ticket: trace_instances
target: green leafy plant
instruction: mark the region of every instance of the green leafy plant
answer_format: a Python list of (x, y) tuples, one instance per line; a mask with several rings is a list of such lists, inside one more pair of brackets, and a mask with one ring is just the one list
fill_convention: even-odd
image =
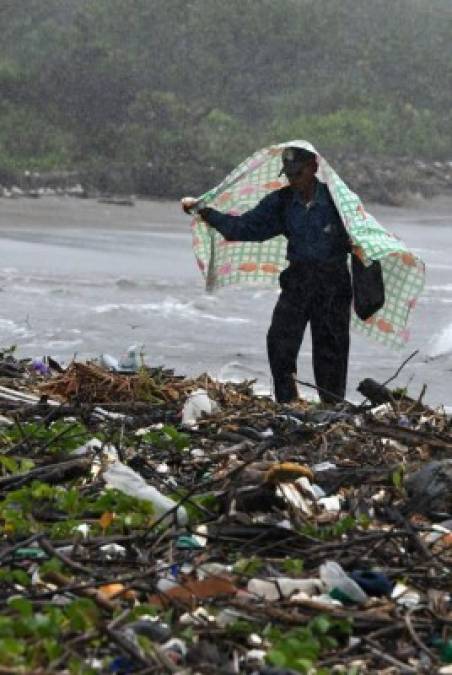
[(304, 564), (302, 559), (296, 558), (288, 558), (281, 563), (281, 567), (286, 573), (294, 575), (299, 575), (303, 570)]
[(335, 524), (326, 526), (320, 526), (309, 524), (304, 526), (300, 529), (300, 533), (312, 537), (323, 540), (335, 539), (352, 530), (359, 526), (366, 528), (369, 524), (369, 518), (363, 514), (357, 518), (349, 515), (342, 518)]
[(65, 637), (76, 632), (86, 632), (98, 625), (100, 618), (100, 613), (94, 602), (87, 598), (80, 598), (73, 601), (64, 607), (47, 606), (37, 611), (32, 602), (20, 596), (11, 596), (7, 602), (7, 607), (0, 618), (0, 665), (13, 668), (20, 667), (27, 673), (39, 668), (46, 668), (51, 662), (60, 657), (63, 651)]
[(40, 450), (44, 445), (49, 452), (54, 452), (69, 453), (90, 439), (91, 435), (87, 430), (85, 426), (79, 422), (70, 422), (63, 420), (57, 420), (47, 427), (43, 424), (35, 422), (29, 422), (20, 426), (20, 428), (16, 425), (9, 428), (1, 434), (1, 439), (4, 446), (12, 446), (20, 443), (26, 438), (27, 446), (39, 448)]
[(404, 492), (404, 479), (405, 471), (404, 466), (401, 464), (392, 472), (391, 477), (393, 486), (400, 492)]
[(183, 432), (179, 432), (174, 426), (168, 425), (164, 425), (161, 429), (148, 431), (140, 437), (142, 442), (151, 444), (153, 446), (159, 449), (175, 449), (180, 451), (189, 445), (190, 441), (190, 436)]
[(112, 533), (122, 532), (127, 528), (147, 528), (154, 520), (154, 507), (150, 502), (129, 496), (117, 490), (107, 490), (99, 496), (89, 497), (82, 496), (77, 488), (64, 488), (60, 486), (53, 486), (40, 481), (35, 481), (30, 485), (10, 492), (0, 505), (0, 521), (3, 521), (4, 530), (7, 534), (24, 535), (40, 531), (38, 503), (40, 507), (46, 506), (51, 510), (68, 515), (66, 519), (54, 523), (50, 529), (51, 536), (57, 538), (70, 537), (77, 526), (88, 520), (93, 533), (101, 534), (104, 529), (98, 519), (106, 512), (114, 514), (108, 527)]
[(0, 570), (0, 586), (4, 584), (8, 585), (17, 584), (24, 587), (28, 587), (31, 583), (31, 579), (28, 573), (21, 569), (11, 569), (8, 567), (2, 567)]
[(334, 650), (339, 646), (340, 640), (351, 634), (351, 623), (348, 619), (338, 620), (325, 615), (319, 615), (310, 621), (306, 626), (294, 628), (285, 632), (273, 626), (265, 628), (264, 635), (273, 644), (267, 655), (267, 662), (280, 668), (291, 668), (302, 673), (307, 673), (314, 665), (323, 652)]
[(242, 558), (238, 559), (234, 565), (233, 570), (235, 574), (241, 574), (249, 576), (253, 576), (261, 571), (263, 567), (263, 563), (262, 559), (256, 556), (248, 558)]

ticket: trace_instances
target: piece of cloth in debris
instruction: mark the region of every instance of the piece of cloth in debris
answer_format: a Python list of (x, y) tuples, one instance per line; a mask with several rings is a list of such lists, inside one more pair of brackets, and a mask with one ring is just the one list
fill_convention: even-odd
[[(373, 260), (379, 260), (382, 267), (386, 300), (383, 308), (367, 320), (362, 322), (353, 312), (352, 328), (392, 347), (401, 348), (408, 342), (410, 335), (407, 325), (410, 313), (414, 308), (425, 283), (425, 266), (422, 260), (410, 251), (400, 239), (386, 230), (372, 215), (366, 212), (359, 197), (351, 191), (329, 164), (309, 142), (298, 140), (267, 147), (258, 151), (239, 165), (216, 187), (201, 196), (206, 205), (227, 213), (239, 215), (252, 208), (269, 192), (285, 186), (287, 182), (284, 176), (279, 177), (281, 166), (281, 154), (284, 148), (290, 146), (302, 147), (315, 153), (318, 158), (319, 168), (317, 174), (318, 179), (326, 184), (355, 248), (356, 252), (366, 265)], [(192, 221), (194, 254), (209, 290), (234, 284), (244, 284), (277, 285), (281, 271), (287, 266), (286, 254), (287, 242), (285, 237), (279, 236), (262, 243), (250, 242), (228, 242), (198, 216)]]

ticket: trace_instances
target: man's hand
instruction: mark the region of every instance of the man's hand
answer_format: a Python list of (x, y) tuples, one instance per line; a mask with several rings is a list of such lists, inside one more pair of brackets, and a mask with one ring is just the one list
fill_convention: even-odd
[(188, 214), (191, 214), (194, 207), (198, 204), (200, 200), (197, 199), (192, 197), (185, 197), (181, 199), (181, 206), (184, 212)]

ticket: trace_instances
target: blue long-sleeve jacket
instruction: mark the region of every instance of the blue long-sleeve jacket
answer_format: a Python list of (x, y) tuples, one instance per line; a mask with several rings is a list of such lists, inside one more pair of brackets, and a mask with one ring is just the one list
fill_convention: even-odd
[(265, 197), (252, 209), (239, 216), (225, 214), (210, 208), (201, 209), (201, 214), (204, 220), (222, 234), (225, 239), (231, 241), (256, 241), (261, 242), (282, 234), (288, 239), (287, 258), (290, 262), (320, 262), (345, 261), (350, 248), (349, 238), (326, 185), (317, 181), (314, 200), (307, 206), (303, 203), (299, 194), (290, 187), (285, 187), (274, 191)]

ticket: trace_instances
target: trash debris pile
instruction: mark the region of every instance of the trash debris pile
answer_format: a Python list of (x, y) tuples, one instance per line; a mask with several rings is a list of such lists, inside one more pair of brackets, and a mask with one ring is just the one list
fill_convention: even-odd
[(361, 388), (366, 399), (359, 406), (346, 403), (330, 408), (304, 400), (289, 406), (276, 405), (269, 397), (253, 395), (252, 382), (220, 384), (206, 375), (191, 379), (175, 375), (170, 369), (141, 366), (126, 373), (105, 363), (71, 363), (66, 369), (52, 360), (18, 362), (12, 354), (0, 358), (2, 377), (0, 389), (0, 520), (3, 532), (0, 547), (0, 673), (209, 673), (271, 675), (346, 673), (452, 673), (452, 422), (442, 409), (434, 410), (403, 393), (365, 379)]

